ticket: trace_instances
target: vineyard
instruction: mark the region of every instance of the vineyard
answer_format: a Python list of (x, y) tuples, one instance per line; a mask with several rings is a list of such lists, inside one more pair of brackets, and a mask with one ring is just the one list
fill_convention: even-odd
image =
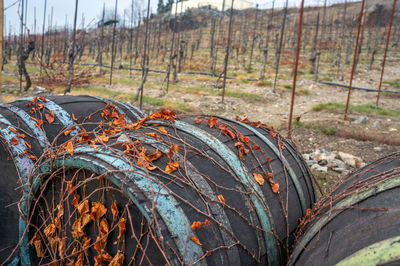
[[(392, 15), (392, 1), (347, 2), (330, 4), (326, 1), (317, 6), (305, 3), (302, 15), (299, 7), (273, 7), (266, 9), (230, 10), (219, 11), (205, 8), (190, 10), (179, 16), (173, 16), (168, 13), (154, 15), (147, 11), (146, 3), (133, 2), (122, 15), (103, 9), (100, 21), (86, 24), (83, 12), (81, 27), (70, 28), (68, 23), (63, 27), (52, 25), (52, 16), (42, 24), (44, 34), (38, 34), (40, 24), (30, 27), (21, 23), (22, 36), (11, 24), (4, 38), (2, 100), (7, 103), (24, 95), (70, 93), (103, 96), (136, 103), (151, 111), (161, 108), (168, 108), (187, 113), (219, 114), (227, 117), (246, 116), (253, 120), (263, 121), (287, 133), (291, 99), (295, 97), (292, 118), (294, 122), (294, 139), (300, 139), (305, 151), (320, 146), (324, 147), (327, 138), (359, 141), (362, 148), (358, 151), (355, 147), (358, 156), (364, 151), (365, 141), (371, 141), (372, 148), (381, 144), (388, 144), (383, 149), (389, 151), (395, 150), (392, 145), (399, 145), (399, 95), (400, 81), (398, 75), (400, 26), (397, 6)], [(369, 116), (367, 124), (355, 125), (348, 122), (361, 116)], [(349, 119), (343, 119), (344, 113), (349, 111)], [(364, 155), (369, 160), (379, 158), (374, 156)], [(299, 24), (301, 14), (301, 34), (299, 37)], [(350, 83), (352, 87), (351, 96), (348, 88)], [(26, 55), (22, 61), (21, 53)]]

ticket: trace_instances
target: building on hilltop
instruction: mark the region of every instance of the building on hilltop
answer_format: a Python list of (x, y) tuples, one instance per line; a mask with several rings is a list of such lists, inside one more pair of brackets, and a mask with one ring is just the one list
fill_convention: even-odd
[[(185, 0), (178, 2), (174, 2), (171, 10), (172, 14), (175, 14), (176, 9), (177, 10), (177, 14), (183, 13), (188, 9), (200, 8), (203, 7), (215, 9), (220, 11), (225, 10), (227, 10), (231, 8), (231, 1), (229, 0)], [(234, 3), (233, 8), (239, 10), (247, 9), (249, 8), (253, 8), (254, 6), (254, 1), (252, 0), (235, 0)], [(175, 6), (178, 5), (177, 7)]]

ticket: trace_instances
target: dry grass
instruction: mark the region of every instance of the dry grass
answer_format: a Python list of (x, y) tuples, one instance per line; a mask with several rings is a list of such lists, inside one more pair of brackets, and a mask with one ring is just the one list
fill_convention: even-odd
[(379, 134), (375, 132), (373, 133), (357, 130), (343, 129), (341, 129), (336, 132), (336, 135), (345, 138), (349, 138), (357, 140), (366, 141), (370, 141), (382, 144), (384, 144), (396, 146), (400, 146), (400, 138), (395, 138), (392, 136), (379, 135)]

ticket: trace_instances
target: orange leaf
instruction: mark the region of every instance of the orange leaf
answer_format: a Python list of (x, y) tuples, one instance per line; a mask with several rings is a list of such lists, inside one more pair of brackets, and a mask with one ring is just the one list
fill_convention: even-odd
[(42, 124), (43, 126), (43, 121), (39, 119), (32, 117), (30, 117), (30, 119), (36, 122), (35, 125), (37, 128), (41, 129)]
[(39, 257), (43, 258), (44, 256), (44, 251), (41, 238), (40, 237), (38, 233), (35, 233), (34, 237), (30, 240), (29, 244), (32, 245), (36, 246), (35, 247), (37, 257)]
[(52, 114), (45, 113), (45, 117), (49, 124), (50, 124), (54, 122), (54, 116), (50, 115)]
[(17, 139), (13, 138), (10, 140), (12, 145), (18, 145), (19, 143)]
[(237, 138), (236, 137), (236, 134), (230, 129), (229, 128), (226, 130), (224, 130), (224, 134), (227, 135), (228, 135), (233, 139)]
[(72, 141), (68, 141), (65, 146), (65, 151), (68, 152), (72, 157), (74, 154), (74, 150), (73, 141), (71, 140)]
[(90, 215), (88, 214), (84, 214), (82, 217), (82, 227), (85, 227), (91, 220)]
[(99, 138), (102, 142), (107, 143), (109, 141), (109, 137), (104, 134), (100, 136), (99, 137)]
[(155, 132), (151, 132), (149, 133), (145, 133), (145, 134), (154, 138), (158, 140), (159, 139), (161, 139), (160, 136), (158, 136)]
[(224, 195), (219, 194), (218, 196), (218, 200), (222, 203), (223, 207), (225, 206), (226, 202), (223, 196)]
[(204, 226), (206, 226), (210, 225), (210, 221), (207, 219), (205, 219), (204, 224)]
[(261, 151), (261, 147), (255, 144), (253, 144), (252, 149), (257, 151)]
[(81, 215), (85, 214), (89, 212), (89, 204), (88, 200), (86, 200), (82, 202), (78, 205), (78, 211)]
[(236, 116), (236, 120), (242, 122), (243, 123), (247, 123), (245, 124), (249, 123), (249, 119), (246, 117), (242, 119), (238, 116)]
[(160, 158), (163, 154), (162, 152), (158, 151), (158, 150), (157, 148), (156, 152), (153, 153), (146, 157), (146, 159), (148, 162), (152, 162)]
[(97, 236), (96, 241), (94, 244), (94, 249), (100, 254), (101, 254), (103, 247), (103, 241), (101, 237), (102, 236)]
[(169, 161), (169, 162), (166, 167), (165, 170), (165, 172), (169, 173), (168, 174), (173, 172), (179, 169), (179, 163), (176, 161)]
[(272, 172), (268, 172), (267, 177), (269, 181), (269, 182), (273, 182), (273, 173)]
[(120, 222), (118, 224), (119, 232), (119, 234), (117, 238), (119, 241), (120, 239), (126, 230), (126, 222), (125, 218), (121, 218)]
[(66, 237), (62, 237), (64, 238), (57, 238), (58, 244), (58, 249), (60, 258), (63, 258), (64, 257), (64, 253), (65, 247)]
[(163, 126), (161, 126), (158, 128), (161, 133), (166, 134), (168, 133)]
[(71, 131), (75, 129), (75, 126), (73, 126), (64, 131), (64, 135), (67, 136), (71, 133)]
[(73, 189), (73, 185), (72, 181), (67, 181), (67, 192), (68, 190), (69, 194), (72, 194), (74, 190)]
[(53, 224), (48, 225), (44, 230), (44, 233), (48, 239), (49, 238), (52, 237), (56, 232), (56, 226)]
[(175, 112), (169, 110), (165, 110), (163, 109), (158, 112), (154, 113), (150, 115), (150, 119), (159, 119), (172, 120), (170, 121), (175, 122)]
[(83, 266), (84, 264), (84, 253), (80, 253), (77, 260), (76, 261), (74, 265), (75, 266)]
[(196, 244), (201, 246), (202, 245), (198, 238), (199, 237), (192, 236), (191, 239), (192, 241), (196, 243)]
[(253, 175), (258, 184), (262, 186), (264, 183), (264, 179), (262, 175), (257, 173), (253, 173)]
[(203, 120), (197, 117), (194, 119), (194, 122), (197, 124), (199, 124), (203, 122)]
[(169, 147), (169, 151), (167, 155), (168, 158), (171, 159), (172, 159), (172, 158), (175, 153), (179, 151), (179, 146), (176, 144), (174, 144)]
[(117, 219), (118, 215), (118, 208), (116, 202), (117, 201), (114, 201), (111, 206), (111, 210), (113, 215), (113, 221), (115, 221)]
[(31, 146), (30, 142), (26, 141), (25, 142), (26, 147), (30, 150), (32, 146)]
[(78, 238), (81, 237), (85, 235), (83, 231), (82, 221), (82, 217), (79, 217), (74, 223), (72, 226), (72, 231), (71, 233), (74, 238)]
[(243, 162), (244, 158), (244, 154), (246, 154), (250, 151), (247, 149), (246, 150), (244, 143), (240, 142), (236, 142), (234, 145), (236, 148), (237, 146), (239, 150), (239, 154), (240, 160), (242, 160)]
[(38, 160), (37, 156), (31, 154), (27, 154), (25, 155), (31, 159), (31, 160), (36, 161)]
[(16, 137), (20, 138), (26, 138), (26, 135), (25, 134), (21, 134)]
[(105, 215), (107, 211), (106, 207), (101, 203), (99, 202), (94, 202), (92, 205), (91, 212), (91, 216), (92, 220), (98, 219)]
[(71, 203), (74, 207), (75, 205), (75, 208), (78, 208), (79, 198), (80, 200), (80, 195), (78, 194), (77, 193)]
[(202, 227), (202, 223), (199, 221), (194, 221), (191, 226), (192, 231), (193, 230), (200, 229)]
[(248, 136), (244, 136), (241, 134), (239, 134), (239, 140), (245, 143), (249, 143), (249, 137)]
[(209, 121), (208, 119), (208, 124), (210, 128), (212, 128), (216, 126), (218, 122), (218, 118), (217, 118), (210, 116)]
[(219, 129), (223, 130), (223, 132), (227, 137), (228, 135), (233, 139), (237, 138), (236, 137), (236, 134), (226, 125), (224, 124), (220, 124), (219, 127)]
[(83, 240), (83, 248), (85, 249), (89, 247), (90, 245), (91, 239), (90, 238), (84, 237)]
[(279, 184), (277, 183), (273, 183), (271, 186), (272, 190), (274, 193), (278, 193), (279, 189)]
[(72, 113), (72, 119), (75, 121), (77, 121), (77, 118), (76, 118), (74, 113)]
[(119, 266), (123, 265), (124, 259), (124, 253), (122, 253), (122, 252), (118, 250), (117, 254), (114, 257), (110, 263), (109, 266)]
[(254, 127), (258, 128), (263, 124), (259, 121), (257, 122), (251, 122), (250, 125)]
[(10, 161), (12, 160), (12, 157), (11, 156), (7, 156), (7, 160)]
[(104, 216), (100, 222), (100, 232), (101, 236), (103, 236), (107, 234), (108, 234), (109, 230), (109, 226), (106, 218)]
[(8, 129), (15, 134), (18, 134), (18, 131), (15, 129), (11, 127), (9, 128)]
[(101, 260), (104, 261), (108, 262), (112, 261), (113, 257), (108, 253), (105, 253), (101, 254)]

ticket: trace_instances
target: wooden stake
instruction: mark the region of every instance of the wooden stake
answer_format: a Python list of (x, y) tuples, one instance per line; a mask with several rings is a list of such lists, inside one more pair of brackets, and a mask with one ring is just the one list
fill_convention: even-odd
[(345, 112), (344, 116), (344, 120), (347, 120), (347, 117), (350, 100), (352, 85), (356, 64), (358, 49), (360, 34), (363, 16), (365, 3), (365, 0), (362, 0), (361, 8), (359, 18), (359, 22), (357, 35), (355, 48), (354, 50), (353, 63), (350, 81), (347, 99), (346, 104)]
[(302, 0), (301, 5), (299, 23), (297, 40), (296, 57), (294, 73), (293, 83), (291, 99), (288, 128), (288, 138), (291, 139), (291, 132), (293, 111), (295, 94), (298, 68), (301, 41), (302, 27), (303, 22), (304, 4), (304, 0)]
[(380, 95), (384, 72), (387, 54), (388, 48), (389, 45), (391, 32), (393, 21), (396, 5), (397, 0), (394, 0), (393, 3), (392, 12), (389, 27), (387, 35), (385, 50), (385, 51), (382, 64), (380, 80), (378, 90), (377, 98), (376, 102), (376, 106), (380, 105), (379, 104), (379, 101)]

